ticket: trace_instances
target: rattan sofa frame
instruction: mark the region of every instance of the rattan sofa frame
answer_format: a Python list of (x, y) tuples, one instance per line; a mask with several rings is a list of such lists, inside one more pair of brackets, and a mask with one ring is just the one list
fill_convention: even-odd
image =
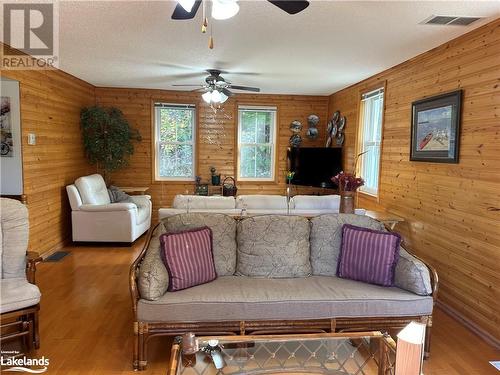
[[(425, 358), (429, 358), (432, 322), (432, 315), (410, 316), (346, 318), (339, 317), (327, 319), (301, 320), (263, 320), (241, 321), (179, 322), (146, 322), (138, 320), (137, 307), (140, 296), (137, 283), (139, 269), (150, 243), (153, 232), (159, 224), (158, 224), (149, 230), (144, 247), (130, 268), (129, 277), (129, 283), (134, 316), (133, 329), (134, 334), (133, 363), (134, 370), (145, 370), (147, 366), (147, 347), (151, 338), (161, 336), (172, 336), (181, 335), (187, 332), (192, 332), (198, 335), (249, 335), (291, 333), (315, 333), (357, 331), (385, 331), (401, 329), (412, 321), (417, 321), (426, 325)], [(437, 272), (432, 266), (409, 251), (406, 245), (402, 244), (403, 248), (425, 264), (428, 268), (431, 276), (432, 296), (435, 304), (437, 296), (439, 282)]]

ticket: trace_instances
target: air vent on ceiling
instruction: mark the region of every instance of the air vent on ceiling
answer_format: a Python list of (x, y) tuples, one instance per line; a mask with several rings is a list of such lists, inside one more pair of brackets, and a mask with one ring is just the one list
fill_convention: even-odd
[(421, 22), (421, 24), (440, 25), (450, 25), (463, 26), (467, 26), (478, 20), (483, 17), (468, 17), (450, 16), (438, 15), (434, 15), (428, 18)]

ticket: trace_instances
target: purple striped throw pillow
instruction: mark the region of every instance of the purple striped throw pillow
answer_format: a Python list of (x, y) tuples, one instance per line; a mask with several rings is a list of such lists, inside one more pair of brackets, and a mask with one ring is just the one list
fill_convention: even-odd
[(166, 233), (160, 236), (161, 250), (161, 254), (164, 262), (168, 270), (169, 278), (169, 282), (168, 291), (177, 291), (212, 281), (217, 277), (214, 264), (212, 249), (212, 230), (208, 227), (205, 227), (196, 229), (173, 233)]
[(341, 247), (337, 271), (337, 276), (343, 278), (366, 282), (383, 286), (392, 286), (394, 282), (395, 269), (399, 255), (399, 248), (401, 240), (400, 234), (374, 230), (346, 224), (342, 228), (342, 238)]

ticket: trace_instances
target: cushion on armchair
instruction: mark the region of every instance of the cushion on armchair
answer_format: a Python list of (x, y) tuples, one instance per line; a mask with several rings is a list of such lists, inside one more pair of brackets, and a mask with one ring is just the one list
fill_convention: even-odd
[(305, 217), (294, 216), (264, 215), (246, 218), (240, 221), (237, 226), (238, 258), (237, 275), (255, 277), (278, 278), (310, 277), (311, 271), (309, 241), (310, 227), (309, 222)]
[(342, 237), (341, 252), (339, 258), (337, 274), (339, 277), (388, 287), (393, 286), (394, 280), (395, 269), (398, 259), (401, 238), (399, 234), (385, 231), (378, 231), (346, 224), (342, 227)]

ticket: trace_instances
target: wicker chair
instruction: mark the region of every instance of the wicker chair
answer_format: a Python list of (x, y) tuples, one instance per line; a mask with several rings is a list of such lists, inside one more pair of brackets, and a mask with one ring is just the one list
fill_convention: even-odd
[(27, 350), (31, 351), (33, 347), (38, 349), (40, 344), (38, 326), (38, 316), (40, 296), (39, 288), (35, 285), (35, 279), (36, 263), (42, 260), (37, 253), (27, 252), (29, 227), (28, 218), (28, 210), (21, 202), (6, 198), (0, 198), (0, 214), (1, 218), (0, 239), (1, 244), (0, 251), (0, 273), (1, 277), (0, 284), (1, 295), (0, 302), (1, 334), (0, 338), (3, 347), (5, 341), (22, 338)]

